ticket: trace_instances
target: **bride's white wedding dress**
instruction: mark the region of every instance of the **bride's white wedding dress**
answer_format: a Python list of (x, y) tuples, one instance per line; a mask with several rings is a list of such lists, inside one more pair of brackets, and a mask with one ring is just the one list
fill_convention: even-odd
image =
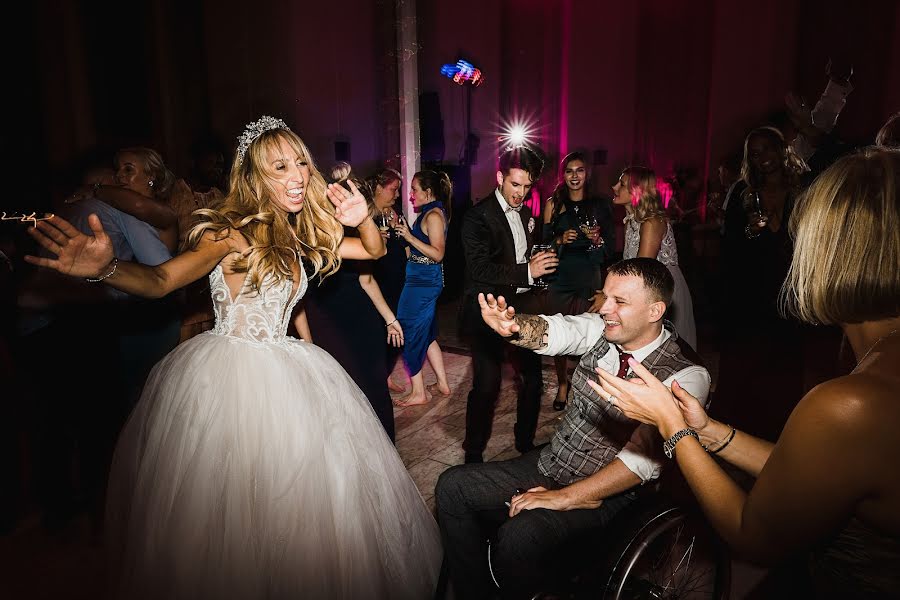
[(218, 266), (209, 276), (217, 326), (180, 345), (153, 368), (140, 401), (122, 432), (114, 457), (108, 494), (107, 533), (113, 560), (114, 593), (127, 598), (311, 598), (432, 598), (442, 554), (438, 527), (362, 392), (331, 356), (316, 346), (285, 335), (292, 310), (307, 288), (306, 275), (295, 294), (290, 281), (265, 284), (261, 294), (243, 291), (233, 298)]

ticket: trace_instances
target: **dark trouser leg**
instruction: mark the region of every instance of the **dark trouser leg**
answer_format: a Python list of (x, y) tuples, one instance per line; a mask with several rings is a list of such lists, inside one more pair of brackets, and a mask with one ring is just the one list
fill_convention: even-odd
[(499, 585), (503, 599), (516, 599), (531, 598), (536, 592), (550, 588), (560, 577), (572, 574), (586, 557), (602, 553), (604, 545), (603, 531), (615, 515), (633, 501), (633, 494), (623, 494), (605, 500), (599, 508), (567, 511), (555, 511), (544, 509), (523, 511), (500, 526), (490, 552), (492, 571)]
[(510, 354), (516, 374), (516, 381), (518, 394), (517, 405), (517, 421), (514, 428), (516, 449), (522, 452), (526, 452), (533, 448), (533, 443), (539, 415), (542, 389), (542, 373), (541, 356), (532, 351), (516, 347), (511, 347)]
[(547, 487), (555, 486), (554, 482), (541, 474), (536, 467), (540, 452), (534, 451), (526, 455), (512, 460), (452, 467), (440, 475), (435, 492), (437, 512), (445, 550), (445, 562), (457, 599), (473, 600), (485, 598), (496, 591), (488, 569), (487, 540), (498, 525), (507, 520), (508, 510), (504, 503), (509, 500), (517, 488), (525, 489), (539, 485)]
[(480, 455), (484, 450), (491, 435), (495, 408), (501, 384), (501, 366), (504, 355), (505, 340), (495, 333), (483, 326), (472, 338), (471, 345), (473, 372), (473, 386), (468, 396), (466, 416), (466, 432), (463, 447), (467, 455)]

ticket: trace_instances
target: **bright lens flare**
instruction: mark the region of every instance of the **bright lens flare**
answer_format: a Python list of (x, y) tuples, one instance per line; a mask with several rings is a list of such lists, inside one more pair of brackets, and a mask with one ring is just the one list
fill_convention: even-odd
[(509, 125), (501, 136), (501, 141), (503, 141), (506, 148), (509, 149), (529, 146), (531, 144), (532, 134), (531, 128), (525, 124), (516, 122)]

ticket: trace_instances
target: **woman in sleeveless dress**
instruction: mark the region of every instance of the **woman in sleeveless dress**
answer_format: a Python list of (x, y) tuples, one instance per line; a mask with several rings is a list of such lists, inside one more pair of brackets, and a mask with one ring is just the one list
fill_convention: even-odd
[(404, 332), (403, 359), (412, 384), (409, 394), (395, 401), (398, 406), (422, 405), (428, 401), (422, 371), (426, 355), (438, 380), (426, 390), (433, 396), (449, 397), (451, 393), (443, 362), (442, 352), (437, 340), (436, 304), (444, 285), (442, 260), (444, 256), (452, 185), (447, 174), (428, 170), (415, 173), (411, 185), (411, 197), (415, 210), (421, 214), (411, 229), (401, 222), (394, 226), (397, 232), (409, 245), (405, 284), (399, 300), (397, 315)]
[(614, 194), (613, 203), (626, 206), (624, 259), (639, 257), (655, 258), (667, 266), (675, 281), (675, 288), (672, 305), (667, 308), (667, 318), (672, 321), (680, 336), (696, 350), (696, 328), (690, 291), (678, 264), (678, 253), (671, 225), (665, 213), (657, 187), (655, 174), (651, 169), (636, 166), (625, 169), (613, 189)]
[[(441, 555), (438, 527), (363, 394), (334, 359), (319, 347), (285, 336), (294, 306), (308, 287), (300, 261), (301, 254), (319, 273), (335, 272), (342, 259), (376, 258), (384, 253), (384, 244), (356, 187), (326, 186), (302, 141), (281, 120), (265, 117), (245, 128), (234, 161), (229, 196), (220, 210), (204, 210), (188, 241), (192, 249), (155, 268), (114, 260), (108, 238), (94, 215), (89, 219), (95, 236), (84, 236), (59, 217), (42, 223), (33, 235), (56, 259), (29, 257), (31, 263), (106, 284), (135, 295), (160, 296), (209, 274), (216, 317), (216, 327), (181, 344), (155, 367), (117, 445), (109, 486), (106, 529), (113, 564), (114, 594), (126, 598), (431, 598), (437, 579)], [(358, 226), (360, 238), (341, 240), (343, 226)]]

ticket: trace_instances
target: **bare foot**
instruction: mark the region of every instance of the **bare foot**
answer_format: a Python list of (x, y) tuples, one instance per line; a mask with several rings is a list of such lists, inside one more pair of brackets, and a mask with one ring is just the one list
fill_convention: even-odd
[(390, 377), (387, 378), (387, 384), (389, 391), (394, 392), (406, 392), (406, 387), (396, 382)]
[(426, 389), (432, 396), (439, 397), (449, 397), (452, 393), (449, 386), (441, 387), (439, 383), (436, 382), (427, 386)]
[(404, 407), (420, 405), (428, 403), (429, 399), (424, 392), (420, 395), (416, 395), (411, 392), (409, 394), (401, 398), (395, 399), (393, 402), (394, 405), (400, 407)]

